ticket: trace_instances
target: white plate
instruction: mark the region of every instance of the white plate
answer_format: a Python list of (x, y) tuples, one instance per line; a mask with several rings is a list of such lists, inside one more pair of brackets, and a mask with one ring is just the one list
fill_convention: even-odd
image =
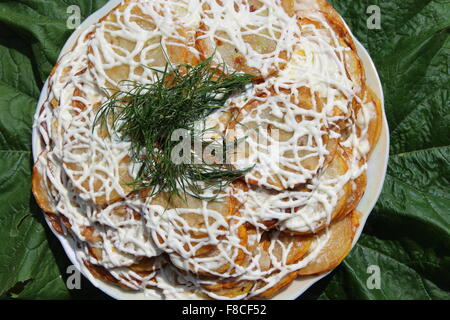
[[(364, 65), (366, 71), (367, 83), (374, 91), (382, 103), (383, 117), (381, 135), (377, 145), (368, 163), (367, 180), (368, 187), (357, 209), (363, 214), (360, 225), (353, 241), (353, 246), (357, 241), (361, 234), (367, 219), (369, 215), (376, 203), (381, 192), (387, 167), (389, 151), (389, 132), (384, 109), (384, 99), (381, 82), (374, 64), (371, 58), (366, 50), (357, 39), (353, 36), (357, 49), (359, 55)], [(58, 238), (70, 260), (91, 282), (95, 286), (110, 296), (116, 299), (149, 299), (144, 293), (136, 292), (127, 292), (113, 285), (94, 278), (91, 274), (77, 258), (73, 248), (74, 244), (72, 240), (61, 235), (55, 232), (47, 219), (47, 222), (55, 235)], [(276, 295), (273, 299), (284, 300), (292, 300), (297, 298), (316, 282), (329, 274), (330, 272), (315, 276), (302, 277), (296, 280), (283, 291)], [(87, 18), (73, 33), (66, 43), (61, 52), (60, 56), (70, 50), (80, 34), (91, 25), (95, 23), (122, 1), (120, 0), (110, 0), (106, 5)], [(32, 137), (33, 147), (33, 154), (35, 162), (40, 153), (40, 149), (37, 130), (33, 127)], [(44, 102), (47, 95), (47, 80), (42, 90), (38, 104), (37, 111)]]

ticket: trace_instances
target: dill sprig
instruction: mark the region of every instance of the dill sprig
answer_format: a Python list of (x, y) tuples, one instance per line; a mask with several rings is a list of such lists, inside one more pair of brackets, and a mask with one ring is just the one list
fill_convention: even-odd
[[(180, 196), (179, 190), (201, 197), (204, 190), (213, 186), (221, 189), (250, 170), (234, 170), (230, 164), (208, 164), (202, 158), (201, 163), (174, 163), (171, 158), (172, 149), (180, 142), (170, 140), (174, 131), (181, 128), (194, 134), (194, 123), (205, 118), (210, 114), (223, 106), (230, 96), (245, 89), (251, 83), (254, 76), (235, 72), (228, 74), (225, 64), (212, 66), (212, 56), (194, 66), (187, 64), (173, 65), (168, 62), (163, 70), (150, 68), (155, 74), (155, 81), (146, 84), (128, 80), (121, 83), (121, 89), (112, 94), (96, 114), (95, 123), (100, 124), (113, 131), (116, 136), (131, 143), (130, 155), (133, 161), (139, 168), (136, 179), (132, 184), (136, 189), (151, 188), (151, 196), (163, 191)], [(192, 139), (201, 139), (204, 145), (211, 143), (203, 140), (203, 134)]]

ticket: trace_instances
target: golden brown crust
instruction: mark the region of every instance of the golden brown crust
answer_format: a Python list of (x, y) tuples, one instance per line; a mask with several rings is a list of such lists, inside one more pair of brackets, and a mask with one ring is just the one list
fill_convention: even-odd
[(368, 101), (371, 101), (375, 106), (375, 116), (370, 121), (368, 131), (370, 147), (371, 148), (368, 157), (369, 159), (381, 135), (382, 123), (383, 112), (381, 102), (371, 88), (367, 87), (368, 97), (369, 97)]
[(37, 203), (41, 209), (47, 213), (56, 214), (48, 189), (47, 185), (44, 180), (44, 177), (40, 174), (37, 163), (33, 166), (32, 179), (32, 191)]
[(297, 272), (292, 272), (287, 275), (280, 280), (276, 285), (257, 295), (255, 298), (264, 299), (270, 299), (282, 290), (288, 286), (296, 279), (298, 275)]
[(350, 197), (347, 198), (345, 205), (341, 212), (337, 218), (341, 218), (349, 214), (355, 210), (358, 205), (360, 201), (364, 195), (367, 184), (367, 175), (364, 171), (360, 176), (353, 180), (349, 182), (352, 190)]
[[(329, 228), (331, 233), (330, 240), (322, 251), (317, 259), (298, 272), (293, 272), (285, 276), (278, 284), (258, 295), (257, 298), (270, 298), (294, 281), (298, 275), (311, 275), (325, 272), (334, 268), (343, 260), (350, 250), (360, 216), (355, 210), (364, 193), (367, 182), (367, 177), (365, 173), (351, 182), (356, 188), (352, 190), (350, 182), (344, 188), (344, 194), (332, 216), (332, 223)], [(367, 92), (368, 100), (373, 102), (375, 106), (376, 116), (370, 121), (368, 133), (372, 152), (380, 136), (382, 123), (382, 108), (381, 103), (372, 90), (365, 85), (366, 81), (364, 67), (356, 52), (356, 47), (350, 32), (340, 16), (332, 6), (325, 0), (316, 0), (324, 16), (334, 31), (351, 51), (347, 52), (345, 63), (349, 77), (361, 87), (361, 97), (363, 92)], [(37, 163), (33, 166), (32, 185), (32, 190), (38, 204), (45, 212), (52, 228), (60, 234), (64, 234), (64, 226), (71, 227), (67, 218), (58, 214), (54, 208), (51, 196), (48, 191), (45, 179), (39, 172)], [(213, 285), (202, 285), (203, 289), (219, 296), (234, 298), (248, 293), (258, 283), (253, 281), (244, 281), (222, 280)], [(287, 264), (293, 264), (301, 260), (307, 253), (313, 240), (313, 236), (305, 237), (300, 234), (280, 233), (281, 240), (293, 243), (293, 249), (289, 252)], [(130, 288), (119, 281), (105, 268), (85, 260), (83, 265), (97, 278), (129, 290)], [(143, 258), (128, 268), (142, 276), (146, 276), (158, 268), (153, 258)], [(172, 60), (186, 62), (192, 64), (198, 63), (198, 59), (187, 50), (183, 51), (176, 47), (168, 49), (168, 53)], [(241, 240), (240, 245), (249, 248), (248, 237), (250, 226), (244, 224), (239, 227), (238, 235)], [(227, 215), (230, 219), (239, 214), (240, 203), (232, 197), (229, 202)], [(210, 51), (210, 45), (196, 38), (195, 45), (205, 59)], [(295, 14), (295, 0), (281, 0), (284, 10), (291, 16)], [(253, 73), (246, 65), (245, 58), (238, 55), (233, 61), (237, 69)], [(127, 0), (122, 4), (117, 6), (102, 18), (98, 22), (106, 21), (115, 10), (123, 10), (132, 2), (138, 0)], [(86, 240), (94, 242), (99, 240), (88, 226), (82, 233)], [(104, 205), (116, 201), (122, 197), (115, 193), (109, 200), (103, 199), (93, 199), (97, 204)], [(240, 248), (235, 263), (239, 265), (244, 265), (246, 261), (246, 256)], [(100, 253), (94, 247), (88, 246), (92, 257), (101, 259)], [(261, 247), (267, 251), (268, 247), (267, 232), (261, 243)], [(87, 106), (75, 100), (74, 108), (84, 110)], [(206, 255), (212, 252), (215, 248), (206, 248), (197, 255)], [(277, 220), (267, 221), (267, 228), (272, 228), (276, 226)], [(50, 103), (53, 108), (58, 107), (59, 101), (53, 99)], [(230, 265), (225, 265), (215, 272), (225, 272)], [(51, 72), (50, 77), (54, 76), (59, 63), (58, 61)], [(329, 160), (337, 157), (337, 145)], [(180, 30), (180, 36), (187, 36), (184, 30)], [(271, 45), (267, 44), (262, 50), (269, 50)], [(81, 96), (79, 89), (73, 96)], [(211, 274), (199, 272), (203, 277)], [(316, 232), (326, 227), (324, 223)], [(196, 35), (201, 35), (201, 29)], [(88, 36), (94, 36), (92, 31)], [(129, 182), (128, 177), (124, 182)]]
[(235, 298), (240, 296), (244, 296), (250, 292), (254, 285), (254, 281), (244, 280), (227, 280), (229, 281), (224, 280), (220, 280), (213, 284), (202, 284), (203, 289), (207, 292), (211, 293), (217, 296), (229, 298)]
[(117, 279), (105, 268), (101, 266), (93, 264), (86, 260), (83, 261), (83, 262), (85, 266), (94, 277), (100, 280), (114, 284), (120, 287), (125, 290), (130, 291), (130, 287), (127, 286), (122, 283)]
[(48, 184), (46, 182), (39, 169), (41, 157), (45, 157), (44, 151), (39, 157), (37, 162), (34, 164), (32, 174), (32, 192), (37, 203), (39, 207), (43, 210), (46, 217), (48, 221), (54, 230), (61, 235), (65, 235), (64, 226), (65, 222), (61, 219), (62, 217), (55, 209), (52, 198), (49, 192)]
[(354, 220), (353, 215), (348, 215), (338, 221), (333, 222), (329, 227), (329, 239), (316, 258), (305, 267), (299, 270), (298, 274), (303, 276), (324, 273), (333, 269), (341, 263), (341, 262), (347, 255), (351, 249), (355, 231), (354, 228)]
[[(326, 169), (324, 174), (328, 174), (335, 178), (338, 176), (345, 175), (349, 169), (348, 162), (349, 161), (348, 157), (343, 149), (339, 147), (337, 153), (327, 169)], [(342, 215), (342, 213), (345, 209), (350, 197), (352, 196), (352, 186), (350, 181), (342, 187), (340, 196), (331, 214), (331, 222), (339, 219)], [(324, 230), (327, 226), (327, 218), (323, 218), (316, 226), (313, 230), (309, 230), (304, 232), (300, 232), (288, 229), (282, 231), (284, 232), (296, 235), (300, 235), (307, 236), (317, 234)], [(301, 208), (296, 208), (295, 212), (301, 211)], [(330, 174), (327, 170), (329, 170)]]

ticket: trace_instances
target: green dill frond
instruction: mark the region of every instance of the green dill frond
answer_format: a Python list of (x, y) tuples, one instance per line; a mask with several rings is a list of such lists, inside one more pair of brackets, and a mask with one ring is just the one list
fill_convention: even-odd
[[(178, 142), (170, 140), (175, 129), (184, 129), (193, 134), (195, 122), (203, 119), (223, 106), (231, 95), (245, 90), (252, 82), (254, 76), (235, 72), (228, 74), (225, 64), (213, 66), (212, 56), (196, 65), (181, 64), (177, 66), (167, 63), (163, 70), (150, 68), (156, 75), (155, 81), (145, 84), (132, 81), (123, 81), (119, 87), (123, 88), (111, 95), (96, 114), (95, 124), (105, 126), (121, 139), (131, 142), (130, 154), (134, 163), (139, 167), (136, 179), (132, 184), (136, 189), (152, 188), (151, 196), (163, 191), (179, 195), (179, 189), (199, 197), (205, 189), (212, 187), (222, 189), (231, 182), (239, 178), (249, 170), (234, 170), (230, 164), (208, 164), (202, 160), (202, 163), (187, 163), (175, 164), (171, 158), (172, 151)], [(196, 139), (201, 139), (203, 144), (207, 145), (208, 141), (203, 141), (203, 134)]]

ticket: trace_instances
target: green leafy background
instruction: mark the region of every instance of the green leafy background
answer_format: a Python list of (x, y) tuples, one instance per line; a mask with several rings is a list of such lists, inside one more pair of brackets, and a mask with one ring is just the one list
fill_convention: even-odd
[[(381, 196), (365, 227), (362, 237), (346, 259), (333, 273), (312, 287), (301, 299), (450, 299), (450, 41), (450, 0), (333, 0), (332, 3), (343, 16), (357, 37), (369, 51), (380, 73), (384, 89), (391, 139), (391, 153), (385, 185)], [(78, 298), (101, 299), (108, 298), (84, 279), (81, 290), (68, 290), (65, 284), (69, 262), (59, 243), (49, 230), (31, 194), (31, 128), (40, 90), (71, 31), (66, 26), (68, 5), (79, 5), (84, 19), (107, 2), (106, 0), (0, 0), (0, 299), (65, 299)], [(381, 9), (381, 30), (368, 30), (367, 25), (369, 5), (378, 5)], [(381, 288), (369, 290), (366, 284), (369, 275), (366, 268), (371, 265), (379, 265), (381, 272)]]

